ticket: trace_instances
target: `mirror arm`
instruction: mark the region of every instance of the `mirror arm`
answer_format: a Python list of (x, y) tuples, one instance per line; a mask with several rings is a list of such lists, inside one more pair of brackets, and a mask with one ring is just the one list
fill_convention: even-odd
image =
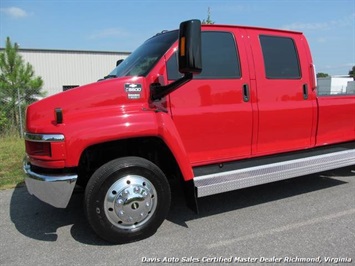
[(193, 74), (191, 73), (186, 73), (182, 78), (178, 79), (170, 84), (163, 86), (159, 84), (161, 83), (154, 83), (150, 85), (151, 97), (152, 101), (157, 100), (162, 98), (174, 91), (183, 85), (193, 79)]

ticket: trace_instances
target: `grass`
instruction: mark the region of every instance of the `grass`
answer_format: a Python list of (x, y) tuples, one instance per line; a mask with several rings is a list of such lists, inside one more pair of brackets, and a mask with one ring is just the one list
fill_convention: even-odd
[(25, 175), (22, 169), (22, 161), (24, 157), (25, 153), (24, 140), (18, 137), (10, 136), (0, 136), (0, 189), (12, 188), (24, 182)]

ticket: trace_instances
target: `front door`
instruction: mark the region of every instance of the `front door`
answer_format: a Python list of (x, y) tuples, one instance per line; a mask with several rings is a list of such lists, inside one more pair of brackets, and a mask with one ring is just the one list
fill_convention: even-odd
[[(213, 31), (211, 27), (209, 31), (202, 31), (202, 55), (203, 71), (192, 80), (174, 92), (170, 94), (170, 104), (172, 116), (174, 122), (183, 142), (191, 163), (194, 166), (233, 160), (250, 156), (251, 152), (252, 130), (252, 108), (249, 93), (249, 71), (247, 65), (247, 59), (242, 41), (242, 37), (237, 28), (230, 32)], [(177, 68), (176, 63), (176, 56), (174, 55), (167, 61), (168, 79), (176, 79)]]

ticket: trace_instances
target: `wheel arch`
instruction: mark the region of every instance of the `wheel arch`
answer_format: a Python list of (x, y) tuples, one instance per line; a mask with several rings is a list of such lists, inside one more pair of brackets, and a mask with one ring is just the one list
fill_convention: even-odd
[(85, 184), (93, 173), (102, 165), (114, 159), (123, 157), (132, 156), (140, 157), (148, 160), (157, 165), (163, 172), (169, 181), (183, 179), (187, 180), (182, 171), (180, 166), (173, 153), (163, 139), (156, 136), (152, 136), (148, 137), (140, 137), (116, 140), (92, 145), (86, 148), (82, 153), (79, 162), (78, 171), (79, 173), (78, 184)]

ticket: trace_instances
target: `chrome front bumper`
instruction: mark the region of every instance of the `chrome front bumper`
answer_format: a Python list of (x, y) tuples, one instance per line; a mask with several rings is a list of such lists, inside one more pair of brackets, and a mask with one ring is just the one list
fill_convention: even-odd
[(26, 158), (24, 159), (23, 168), (27, 176), (25, 182), (29, 193), (35, 196), (42, 201), (47, 203), (55, 207), (60, 208), (65, 208), (68, 204), (75, 186), (77, 179), (77, 174), (48, 175), (44, 174), (37, 173), (31, 170), (31, 166)]

